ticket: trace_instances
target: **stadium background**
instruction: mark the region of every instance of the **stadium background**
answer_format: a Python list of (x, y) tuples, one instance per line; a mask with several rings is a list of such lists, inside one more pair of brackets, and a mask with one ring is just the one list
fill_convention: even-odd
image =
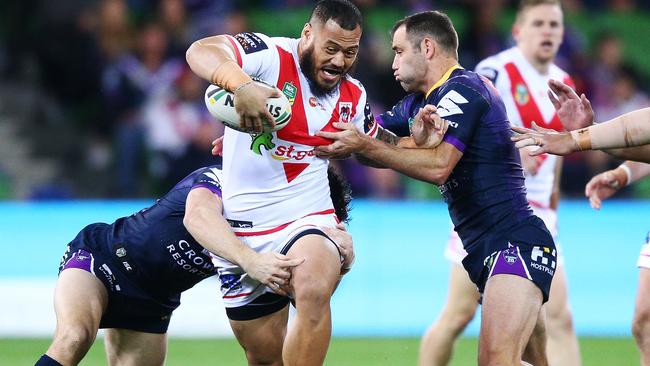
[[(23, 2), (12, 0), (0, 4), (0, 200), (0, 249), (4, 257), (0, 272), (0, 343), (14, 337), (49, 337), (55, 327), (51, 299), (58, 261), (66, 243), (88, 222), (111, 220), (147, 205), (187, 172), (211, 162), (209, 143), (223, 128), (206, 114), (201, 101), (205, 85), (188, 73), (182, 55), (191, 41), (212, 34), (258, 31), (271, 35), (298, 36), (313, 2), (297, 0), (238, 1), (216, 0), (76, 0)], [(349, 161), (339, 163), (350, 179), (356, 198), (350, 228), (355, 238), (358, 262), (339, 289), (334, 300), (334, 337), (418, 337), (439, 312), (446, 294), (448, 265), (442, 256), (449, 225), (447, 212), (434, 187), (401, 177), (393, 172), (366, 168)], [(615, 202), (607, 202), (602, 212), (594, 212), (581, 197), (585, 182), (593, 175), (619, 163), (595, 151), (568, 157), (563, 174), (560, 230), (567, 260), (571, 304), (580, 337), (620, 337), (628, 340), (636, 286), (635, 260), (648, 228), (650, 181), (626, 189)], [(650, 43), (650, 2), (628, 0), (565, 0), (566, 38), (557, 61), (575, 77), (579, 89), (592, 100), (600, 120), (649, 105), (648, 86)], [(388, 30), (396, 20), (411, 12), (438, 8), (449, 13), (461, 36), (460, 64), (470, 69), (481, 59), (512, 44), (508, 34), (514, 15), (514, 2), (500, 0), (430, 1), (395, 1), (358, 0), (366, 21), (358, 65), (354, 75), (365, 83), (376, 114), (388, 108), (404, 94), (392, 78)], [(228, 326), (210, 280), (193, 289), (173, 319), (169, 335), (187, 337), (230, 337)], [(476, 336), (479, 323), (475, 319), (466, 334)], [(411, 357), (418, 350), (409, 347)]]

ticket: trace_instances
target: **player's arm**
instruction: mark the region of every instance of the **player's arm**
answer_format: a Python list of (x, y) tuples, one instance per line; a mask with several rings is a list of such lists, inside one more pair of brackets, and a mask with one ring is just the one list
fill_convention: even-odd
[(554, 168), (555, 172), (554, 173), (554, 179), (550, 199), (550, 203), (549, 205), (551, 209), (557, 211), (559, 205), (560, 195), (560, 188), (561, 176), (562, 172), (563, 158), (558, 157)]
[(277, 293), (283, 295), (287, 294), (287, 286), (291, 277), (290, 268), (299, 265), (305, 259), (291, 259), (281, 254), (272, 252), (261, 254), (254, 251), (238, 239), (223, 216), (222, 211), (223, 207), (220, 197), (208, 188), (199, 187), (191, 190), (187, 197), (185, 213), (183, 224), (196, 241), (211, 252), (227, 260), (240, 266), (253, 278), (268, 286)]
[(593, 177), (587, 184), (585, 188), (585, 194), (588, 198), (593, 209), (600, 209), (602, 205), (602, 201), (612, 196), (620, 189), (645, 177), (650, 175), (650, 164), (630, 161), (626, 161), (615, 169), (601, 173)]
[[(239, 52), (231, 39), (226, 35), (218, 35), (195, 41), (186, 52), (186, 60), (193, 72), (200, 77), (235, 94), (235, 107), (240, 116), (243, 127), (249, 130), (258, 132), (262, 131), (263, 126), (262, 119), (266, 124), (273, 125), (274, 120), (266, 107), (266, 100), (270, 97), (279, 96), (277, 91), (254, 82), (249, 74), (244, 71), (238, 62), (236, 56)], [(246, 37), (245, 33), (242, 37)]]

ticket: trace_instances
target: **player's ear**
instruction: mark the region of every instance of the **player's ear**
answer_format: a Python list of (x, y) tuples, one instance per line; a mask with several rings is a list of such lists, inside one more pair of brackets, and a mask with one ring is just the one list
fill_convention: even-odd
[(437, 45), (432, 39), (425, 37), (422, 41), (420, 46), (423, 54), (424, 54), (425, 58), (430, 59), (432, 59), (435, 55), (437, 51), (438, 53)]
[(520, 28), (518, 22), (515, 22), (512, 26), (511, 32), (514, 40), (517, 41), (520, 33)]
[(311, 38), (312, 28), (311, 24), (308, 21), (304, 26), (301, 33), (301, 38), (304, 38), (305, 40), (306, 41), (310, 39)]

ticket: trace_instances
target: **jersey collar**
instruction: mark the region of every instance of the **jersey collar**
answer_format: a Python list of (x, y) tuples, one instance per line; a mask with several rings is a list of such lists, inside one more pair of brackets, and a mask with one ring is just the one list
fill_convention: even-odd
[(462, 69), (464, 68), (457, 64), (448, 69), (443, 75), (442, 78), (437, 81), (427, 92), (424, 99), (428, 98), (431, 93), (436, 89), (446, 82), (449, 78), (452, 72), (457, 69)]

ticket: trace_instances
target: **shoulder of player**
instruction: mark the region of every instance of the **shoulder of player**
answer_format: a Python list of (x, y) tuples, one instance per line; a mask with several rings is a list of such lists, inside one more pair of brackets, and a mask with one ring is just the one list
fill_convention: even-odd
[(460, 74), (453, 76), (442, 85), (435, 99), (442, 99), (450, 93), (455, 92), (461, 95), (469, 101), (477, 99), (482, 100), (489, 104), (489, 99), (487, 88), (485, 88), (485, 81), (480, 78), (479, 74), (471, 71), (467, 71)]
[(356, 92), (352, 94), (356, 94), (359, 95), (360, 99), (366, 98), (367, 97), (367, 93), (365, 88), (362, 83), (358, 80), (349, 75), (346, 75), (344, 81), (346, 82), (342, 83), (340, 87), (345, 87), (350, 88)]

